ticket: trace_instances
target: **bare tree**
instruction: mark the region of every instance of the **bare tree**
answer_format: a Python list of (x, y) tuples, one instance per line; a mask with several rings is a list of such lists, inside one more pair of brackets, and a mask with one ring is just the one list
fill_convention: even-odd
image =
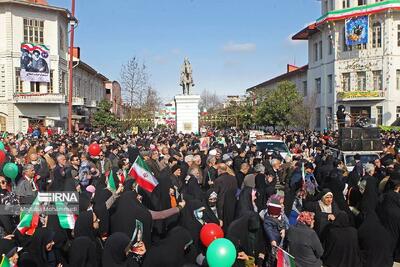
[(200, 101), (200, 108), (203, 109), (212, 110), (218, 108), (220, 105), (221, 107), (222, 102), (220, 98), (215, 92), (213, 93), (212, 93), (205, 89), (205, 90), (202, 91)]
[(150, 86), (148, 86), (145, 92), (145, 101), (143, 107), (146, 111), (153, 113), (159, 109), (161, 105), (161, 99), (158, 94), (158, 91), (157, 91)]
[(132, 57), (134, 58), (129, 59), (127, 63), (122, 65), (121, 72), (122, 92), (122, 96), (126, 102), (130, 107), (143, 105), (145, 98), (148, 81), (148, 76), (146, 66), (144, 63), (140, 63), (136, 57)]
[(308, 129), (312, 128), (311, 125), (313, 118), (313, 114), (315, 113), (316, 95), (312, 95), (312, 96), (304, 98), (304, 100), (294, 105), (291, 111), (291, 122), (292, 126), (298, 127), (302, 129), (308, 130)]

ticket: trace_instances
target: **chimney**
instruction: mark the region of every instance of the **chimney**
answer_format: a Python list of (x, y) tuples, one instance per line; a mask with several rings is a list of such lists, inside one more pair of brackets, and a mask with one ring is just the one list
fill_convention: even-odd
[(47, 0), (27, 0), (27, 2), (28, 2), (41, 5), (48, 5), (48, 4)]
[(298, 69), (300, 68), (294, 65), (288, 64), (287, 65), (287, 73), (294, 71)]
[(72, 49), (74, 59), (80, 60), (80, 47), (73, 47), (73, 51)]

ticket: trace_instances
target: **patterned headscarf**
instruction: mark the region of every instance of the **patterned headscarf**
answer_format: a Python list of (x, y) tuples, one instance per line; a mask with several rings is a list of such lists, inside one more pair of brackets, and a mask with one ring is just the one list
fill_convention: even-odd
[(313, 212), (309, 212), (305, 211), (306, 212), (302, 212), (298, 215), (297, 222), (299, 222), (305, 224), (309, 226), (311, 225), (313, 220), (314, 220), (314, 214)]

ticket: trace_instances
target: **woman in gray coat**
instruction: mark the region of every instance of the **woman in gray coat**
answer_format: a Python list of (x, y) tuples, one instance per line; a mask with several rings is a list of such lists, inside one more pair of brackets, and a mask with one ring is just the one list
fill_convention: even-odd
[(297, 224), (290, 227), (288, 231), (288, 245), (289, 251), (295, 258), (295, 262), (297, 267), (321, 267), (322, 263), (321, 258), (323, 254), (323, 249), (320, 241), (315, 231), (312, 229), (314, 225), (314, 213), (310, 212), (301, 212), (297, 219)]

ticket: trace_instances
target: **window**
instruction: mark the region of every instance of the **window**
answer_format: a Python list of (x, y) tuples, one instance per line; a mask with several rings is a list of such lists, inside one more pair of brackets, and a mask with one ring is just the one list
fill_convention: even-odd
[(366, 5), (366, 0), (358, 0), (358, 6)]
[(400, 24), (398, 24), (397, 27), (397, 46), (399, 46), (400, 48)]
[(342, 7), (345, 8), (349, 8), (350, 6), (350, 0), (342, 0)]
[(382, 71), (373, 71), (373, 90), (383, 90), (382, 81)]
[(400, 90), (400, 70), (396, 70), (396, 89), (399, 90)]
[(332, 55), (333, 51), (333, 36), (329, 35), (328, 38), (328, 55)]
[(65, 91), (66, 87), (66, 73), (63, 71), (61, 71), (60, 86), (60, 90), (59, 90), (61, 94), (65, 94), (66, 90)]
[(400, 106), (397, 106), (396, 109), (396, 118), (399, 118), (400, 116)]
[(40, 82), (30, 82), (30, 92), (35, 93), (40, 93)]
[(53, 70), (50, 70), (50, 82), (48, 84), (48, 93), (51, 94), (53, 93)]
[(318, 128), (321, 126), (321, 110), (320, 108), (316, 108), (315, 111), (316, 116), (315, 127)]
[(59, 47), (61, 51), (65, 51), (65, 41), (64, 32), (62, 28), (60, 26), (59, 28)]
[(343, 73), (342, 76), (342, 88), (343, 86), (342, 90), (345, 91), (349, 91), (351, 90), (350, 83), (350, 73)]
[(316, 91), (317, 93), (321, 93), (321, 78), (317, 78), (316, 80), (315, 78), (315, 83)]
[(366, 72), (357, 72), (357, 91), (365, 91), (366, 89)]
[(329, 74), (327, 80), (328, 86), (327, 86), (328, 88), (328, 93), (332, 93), (333, 91), (333, 77), (331, 73), (330, 76)]
[(20, 73), (20, 68), (16, 68), (15, 71), (15, 92), (18, 93), (22, 93), (23, 91), (23, 81), (21, 80)]
[(319, 59), (322, 60), (323, 56), (323, 52), (322, 41), (323, 40), (319, 41)]
[(24, 33), (24, 42), (29, 42), (43, 44), (44, 42), (44, 21), (40, 20), (33, 19), (29, 19), (25, 18), (23, 21)]
[(318, 43), (314, 43), (314, 61), (317, 61), (318, 59)]
[(333, 110), (332, 107), (328, 107), (327, 110), (327, 114), (330, 119), (332, 119), (333, 114)]
[[(106, 94), (108, 94), (106, 95), (111, 94), (111, 89), (106, 89)], [(303, 81), (303, 85), (304, 87), (304, 83)], [(305, 83), (307, 83), (306, 81)]]
[[(307, 89), (308, 84), (307, 86), (307, 81), (303, 81), (303, 96), (307, 96), (308, 92), (308, 87)], [(107, 90), (109, 90), (108, 88)]]
[(383, 123), (383, 108), (382, 106), (378, 106), (376, 107), (377, 113), (377, 125), (382, 125)]
[(373, 24), (372, 31), (372, 47), (375, 48), (380, 48), (382, 45), (382, 33), (381, 24), (380, 22), (376, 22)]

